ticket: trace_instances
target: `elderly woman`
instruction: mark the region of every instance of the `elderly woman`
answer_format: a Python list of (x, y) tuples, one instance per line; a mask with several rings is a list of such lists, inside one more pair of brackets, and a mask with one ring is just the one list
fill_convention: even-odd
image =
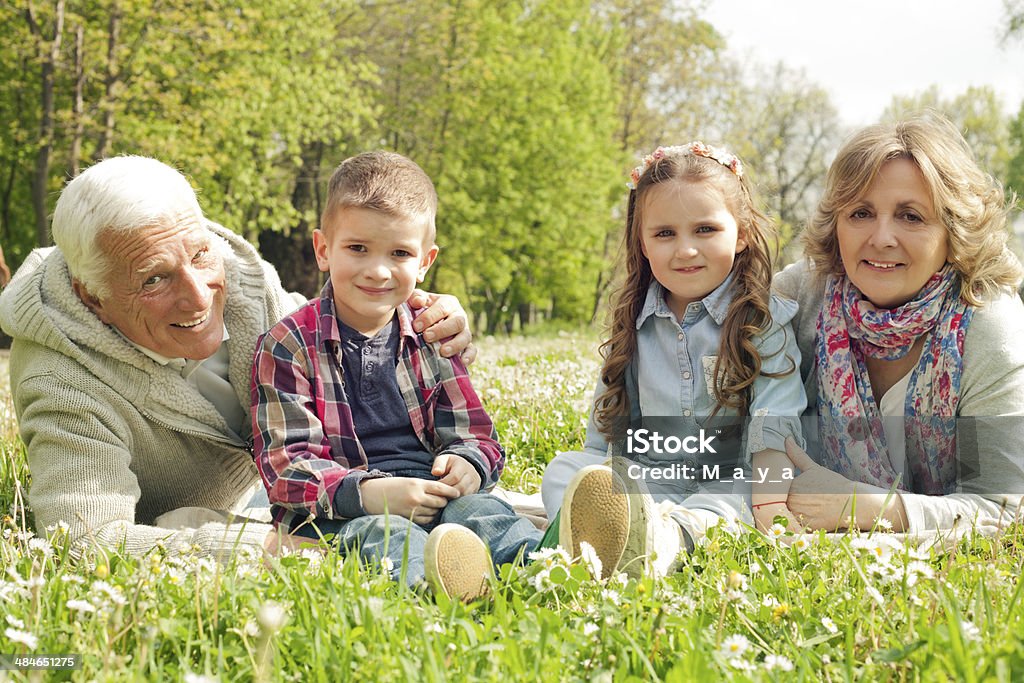
[[(0, 298), (0, 324), (14, 339), (10, 359), (14, 403), (33, 481), (29, 497), (38, 528), (65, 521), (76, 552), (93, 543), (139, 555), (162, 543), (171, 553), (196, 547), (202, 552), (222, 559), (234, 549), (277, 550), (278, 538), (267, 524), (243, 523), (230, 515), (261, 487), (251, 456), (250, 388), (251, 364), (257, 337), (300, 301), (283, 290), (277, 274), (244, 239), (205, 218), (188, 181), (175, 170), (153, 159), (118, 156), (94, 165), (66, 185), (56, 205), (51, 228), (57, 248), (33, 251)], [(465, 328), (465, 317), (454, 298), (444, 297), (417, 318), (420, 329), (445, 317), (424, 335), (442, 339)], [(462, 333), (442, 348), (450, 355), (465, 348), (470, 335)]]
[(816, 462), (789, 442), (789, 456), (802, 473), (794, 480), (785, 506), (812, 529), (871, 528), (882, 517), (897, 531), (917, 532), (965, 527), (998, 528), (1016, 517), (1024, 488), (1024, 429), (1024, 308), (1014, 292), (1022, 277), (1021, 264), (1006, 247), (1006, 199), (997, 182), (981, 171), (961, 134), (946, 120), (932, 114), (896, 123), (871, 126), (849, 138), (828, 171), (825, 193), (803, 238), (808, 259), (787, 268), (774, 279), (776, 292), (800, 302), (795, 324), (810, 410), (819, 416)]

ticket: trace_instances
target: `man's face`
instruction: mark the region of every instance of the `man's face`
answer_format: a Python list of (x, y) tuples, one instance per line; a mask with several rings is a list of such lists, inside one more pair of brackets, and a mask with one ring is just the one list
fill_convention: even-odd
[(137, 344), (166, 357), (200, 360), (213, 356), (222, 342), (225, 298), (225, 275), (223, 259), (213, 241), (215, 237), (202, 226), (197, 217), (189, 216), (172, 222), (123, 233), (108, 232), (100, 235), (99, 246), (112, 261), (112, 268), (108, 276), (111, 294), (102, 301), (80, 291), (86, 304), (104, 323), (114, 326), (126, 337)]

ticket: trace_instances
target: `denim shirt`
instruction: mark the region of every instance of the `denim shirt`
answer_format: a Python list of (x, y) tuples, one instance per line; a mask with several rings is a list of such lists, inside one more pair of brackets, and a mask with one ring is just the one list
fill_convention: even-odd
[[(646, 416), (671, 416), (691, 420), (695, 431), (701, 427), (717, 406), (713, 391), (713, 370), (719, 351), (723, 323), (733, 298), (731, 287), (735, 276), (731, 274), (722, 284), (700, 301), (689, 303), (680, 322), (668, 307), (663, 286), (654, 279), (649, 286), (644, 305), (637, 319), (637, 353), (627, 372), (626, 388), (631, 410), (631, 421)], [(772, 323), (768, 331), (753, 340), (762, 357), (762, 372), (777, 373), (793, 368), (788, 375), (778, 378), (759, 376), (752, 386), (745, 453), (750, 454), (767, 448), (785, 451), (784, 439), (791, 434), (802, 445), (799, 417), (806, 407), (806, 397), (800, 375), (800, 354), (791, 322), (797, 311), (797, 303), (773, 295), (770, 300)], [(733, 497), (738, 493), (745, 499), (749, 494), (750, 482), (734, 482), (731, 467), (722, 469), (723, 478), (718, 481), (694, 482), (687, 492), (685, 506), (709, 509), (723, 516), (750, 516), (746, 505)], [(597, 428), (592, 409), (583, 450), (600, 455), (607, 453), (609, 444)], [(594, 403), (605, 388), (599, 377), (594, 396)], [(736, 415), (736, 410), (723, 408), (717, 415)]]

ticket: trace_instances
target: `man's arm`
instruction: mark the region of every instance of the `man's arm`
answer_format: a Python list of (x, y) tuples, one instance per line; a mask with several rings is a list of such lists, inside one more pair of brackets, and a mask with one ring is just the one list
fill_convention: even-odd
[(137, 506), (141, 495), (138, 481), (130, 466), (132, 458), (127, 430), (115, 411), (103, 408), (94, 397), (49, 373), (19, 377), (15, 387), (15, 405), (33, 479), (30, 500), (39, 530), (63, 520), (69, 527), (71, 553), (77, 557), (91, 549), (122, 550), (130, 555), (144, 555), (159, 544), (173, 554), (188, 552), (195, 547), (202, 553), (225, 562), (236, 551), (260, 554), (270, 526), (256, 523), (238, 524), (207, 523), (195, 529), (172, 530), (135, 523)]

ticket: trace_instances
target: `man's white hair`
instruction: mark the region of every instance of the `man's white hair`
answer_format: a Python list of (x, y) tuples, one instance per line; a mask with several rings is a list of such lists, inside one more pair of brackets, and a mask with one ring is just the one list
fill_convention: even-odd
[(58, 199), (52, 219), (52, 237), (67, 261), (70, 272), (92, 295), (102, 299), (110, 294), (108, 279), (113, 255), (104, 254), (98, 243), (101, 234), (112, 232), (128, 232), (193, 217), (201, 222), (203, 216), (195, 193), (188, 181), (179, 171), (155, 159), (138, 156), (120, 156), (104, 160), (90, 167), (68, 183)]

